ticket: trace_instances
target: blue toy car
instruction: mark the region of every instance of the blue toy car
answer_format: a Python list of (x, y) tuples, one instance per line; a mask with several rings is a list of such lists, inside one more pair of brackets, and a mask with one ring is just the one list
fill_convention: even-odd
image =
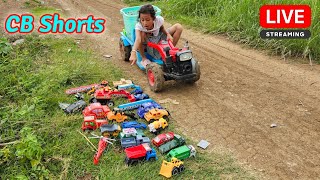
[(128, 122), (123, 122), (121, 126), (123, 128), (132, 128), (141, 129), (145, 129), (147, 128), (146, 124), (137, 122), (138, 121), (130, 121)]
[(137, 115), (141, 118), (144, 118), (144, 114), (150, 110), (151, 109), (157, 108), (159, 109), (163, 109), (163, 107), (162, 107), (158, 104), (155, 102), (148, 102), (143, 104), (138, 108), (137, 113), (139, 114)]
[(142, 94), (138, 94), (134, 95), (134, 96), (136, 100), (137, 101), (145, 99), (148, 99), (149, 97), (147, 94), (143, 93)]

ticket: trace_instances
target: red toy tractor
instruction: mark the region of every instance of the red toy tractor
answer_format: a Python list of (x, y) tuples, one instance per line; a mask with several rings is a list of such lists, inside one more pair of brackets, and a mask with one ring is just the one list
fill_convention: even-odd
[(148, 42), (147, 46), (151, 47), (157, 50), (161, 56), (163, 62), (162, 66), (154, 62), (147, 65), (146, 70), (149, 84), (152, 90), (156, 92), (161, 90), (163, 86), (164, 81), (169, 80), (180, 80), (189, 83), (194, 83), (200, 79), (200, 67), (198, 63), (194, 58), (191, 51), (187, 45), (182, 49), (173, 46), (172, 41), (165, 41), (163, 40), (156, 44)]

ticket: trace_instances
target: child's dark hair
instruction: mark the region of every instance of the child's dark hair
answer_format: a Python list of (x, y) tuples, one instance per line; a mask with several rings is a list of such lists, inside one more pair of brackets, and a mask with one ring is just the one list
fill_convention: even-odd
[(139, 11), (138, 21), (140, 18), (140, 14), (150, 14), (153, 19), (155, 19), (155, 15), (156, 13), (152, 5), (151, 4), (147, 4), (142, 6), (141, 7)]

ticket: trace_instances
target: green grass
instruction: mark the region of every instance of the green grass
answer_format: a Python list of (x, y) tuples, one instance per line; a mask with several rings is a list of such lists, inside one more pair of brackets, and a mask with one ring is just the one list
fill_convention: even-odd
[[(163, 157), (158, 153), (159, 161), (142, 163), (134, 167), (127, 167), (124, 162), (125, 154), (119, 150), (119, 141), (114, 147), (110, 146), (101, 158), (98, 166), (93, 166), (93, 158), (94, 152), (87, 142), (79, 133), (83, 118), (81, 114), (67, 115), (58, 107), (58, 102), (70, 102), (74, 101), (72, 96), (68, 96), (63, 92), (69, 88), (99, 82), (105, 79), (109, 81), (118, 80), (124, 76), (120, 70), (107, 61), (103, 60), (92, 52), (79, 49), (73, 39), (41, 38), (34, 36), (27, 36), (25, 43), (16, 46), (8, 53), (0, 55), (0, 71), (4, 76), (0, 82), (0, 143), (19, 141), (18, 143), (0, 147), (0, 179), (27, 178), (31, 179), (48, 178), (76, 179), (83, 176), (102, 179), (164, 179), (158, 175)], [(253, 179), (253, 176), (240, 167), (230, 155), (219, 153), (207, 153), (201, 150), (196, 159), (189, 159), (185, 161), (186, 171), (177, 177), (184, 179), (217, 179), (225, 177), (239, 179)], [(174, 124), (171, 120), (169, 130), (175, 131)], [(93, 138), (93, 144), (98, 145), (98, 140)], [(147, 132), (147, 136), (151, 138), (155, 136)], [(195, 144), (188, 140), (186, 144)], [(118, 104), (124, 100), (118, 100)], [(90, 97), (86, 96), (86, 101)]]
[[(289, 56), (310, 58), (320, 63), (320, 40), (319, 36), (320, 28), (320, 1), (312, 0), (275, 0), (267, 1), (249, 0), (239, 1), (217, 0), (172, 0), (168, 1), (162, 0), (154, 1), (153, 4), (159, 6), (162, 11), (162, 15), (173, 23), (181, 23), (189, 28), (193, 28), (206, 33), (219, 34), (224, 34), (237, 42), (243, 43), (255, 48), (264, 49), (268, 50), (272, 54), (284, 55)], [(285, 40), (265, 40), (261, 39), (259, 34), (261, 30), (259, 22), (259, 8), (265, 4), (309, 4), (312, 10), (312, 23), (309, 29), (312, 34), (311, 38), (306, 40), (291, 39)], [(144, 4), (147, 2), (142, 2), (135, 0), (126, 0), (131, 5)]]

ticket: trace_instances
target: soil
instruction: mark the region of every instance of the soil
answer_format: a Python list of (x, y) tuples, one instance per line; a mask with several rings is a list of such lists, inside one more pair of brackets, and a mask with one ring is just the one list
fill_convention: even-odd
[[(263, 52), (246, 48), (232, 42), (225, 37), (203, 34), (185, 28), (179, 44), (180, 48), (187, 39), (191, 48), (201, 67), (202, 76), (196, 84), (190, 85), (174, 82), (166, 82), (164, 90), (155, 94), (149, 90), (145, 73), (136, 67), (127, 62), (121, 61), (118, 46), (119, 37), (123, 27), (122, 17), (118, 11), (125, 6), (121, 1), (101, 0), (61, 0), (56, 2), (71, 17), (79, 18), (92, 14), (96, 17), (107, 18), (106, 31), (101, 35), (92, 35), (84, 37), (90, 41), (82, 41), (100, 54), (109, 54), (113, 57), (105, 60), (111, 61), (125, 72), (127, 77), (143, 87), (146, 92), (157, 101), (168, 98), (180, 103), (169, 103), (165, 104), (171, 111), (175, 127), (196, 142), (204, 139), (211, 143), (206, 152), (213, 153), (218, 149), (225, 151), (229, 151), (245, 166), (260, 174), (261, 178), (272, 179), (315, 179), (320, 176), (320, 115), (319, 111), (320, 103), (320, 69), (318, 65), (311, 66), (307, 64), (296, 63), (290, 60), (285, 61), (281, 58), (267, 55)], [(270, 124), (277, 124), (271, 129)], [(1, 16), (3, 22), (3, 12)], [(169, 27), (169, 23), (164, 26)]]

